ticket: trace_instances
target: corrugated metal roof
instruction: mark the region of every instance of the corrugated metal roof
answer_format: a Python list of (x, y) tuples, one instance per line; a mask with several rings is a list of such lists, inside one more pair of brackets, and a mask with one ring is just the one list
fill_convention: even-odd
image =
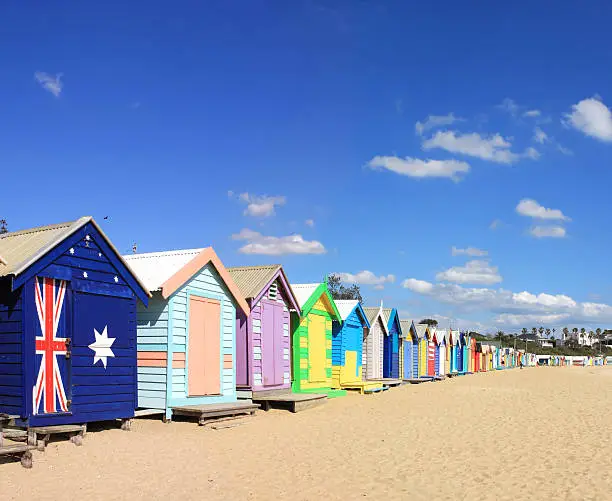
[(23, 230), (0, 235), (0, 254), (4, 263), (0, 263), (0, 276), (17, 275), (36, 261), (57, 244), (91, 220), (91, 217), (84, 217), (75, 221)]
[(384, 333), (388, 335), (389, 333), (388, 326), (388, 322), (384, 321), (384, 316), (382, 312), (380, 307), (364, 307), (363, 309), (366, 316), (370, 325), (373, 329), (377, 317), (380, 311), (381, 313), (380, 318)]
[(127, 263), (93, 218), (88, 216), (74, 221), (52, 225), (43, 226), (0, 235), (0, 277), (11, 275), (17, 276), (61, 242), (89, 223), (98, 231), (106, 243), (128, 270), (142, 289), (150, 296), (149, 292), (145, 285)]
[(420, 339), (421, 339), (426, 336), (426, 331), (428, 326), (425, 324), (417, 324), (415, 327), (417, 333), (417, 337)]
[(364, 307), (363, 309), (370, 324), (372, 325), (376, 317), (380, 311), (380, 307)]
[(160, 290), (162, 285), (177, 272), (193, 259), (201, 253), (204, 249), (188, 249), (160, 252), (126, 255), (124, 258), (150, 291), (155, 291)]
[(403, 332), (406, 333), (410, 330), (412, 321), (408, 320), (400, 320), (400, 324)]
[(385, 322), (388, 325), (391, 315), (393, 309), (391, 308), (383, 308), (382, 310), (384, 323)]
[(344, 321), (350, 314), (360, 301), (356, 300), (335, 300), (335, 303), (340, 314), (342, 320)]
[(448, 333), (447, 329), (439, 329), (436, 332), (436, 334), (439, 344), (443, 338), (446, 344), (448, 341)]
[(300, 307), (302, 308), (315, 291), (321, 284), (319, 283), (311, 283), (307, 284), (292, 284), (291, 286)]
[(258, 296), (261, 291), (272, 279), (281, 267), (280, 263), (275, 265), (250, 266), (226, 268), (245, 298), (250, 299)]

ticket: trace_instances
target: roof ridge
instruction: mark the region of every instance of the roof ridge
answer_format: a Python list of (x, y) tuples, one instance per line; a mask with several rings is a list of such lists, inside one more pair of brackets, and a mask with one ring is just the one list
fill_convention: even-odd
[(226, 268), (229, 270), (247, 270), (260, 269), (267, 268), (271, 269), (280, 267), (283, 265), (279, 264), (273, 264), (269, 265), (263, 265), (241, 266), (234, 266)]
[(57, 224), (40, 226), (32, 228), (29, 228), (12, 232), (5, 233), (0, 235), (0, 239), (4, 239), (16, 236), (18, 236), (45, 231), (57, 230), (57, 229), (70, 227), (82, 218), (80, 218), (75, 220)]
[(183, 249), (179, 249), (168, 251), (159, 251), (144, 253), (129, 254), (123, 255), (124, 259), (143, 258), (159, 257), (175, 255), (180, 255), (192, 253), (194, 254), (198, 254), (209, 247), (203, 247), (201, 248)]

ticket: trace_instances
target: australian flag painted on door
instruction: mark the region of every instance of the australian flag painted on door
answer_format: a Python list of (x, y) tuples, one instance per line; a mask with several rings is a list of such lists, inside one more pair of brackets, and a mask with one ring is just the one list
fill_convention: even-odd
[[(45, 426), (133, 418), (137, 402), (136, 304), (139, 299), (147, 306), (149, 294), (143, 284), (131, 271), (92, 218), (82, 218), (73, 222), (0, 235), (0, 254), (7, 263), (0, 266), (0, 411), (14, 417), (17, 424), (27, 426)], [(41, 248), (33, 245), (40, 240)]]

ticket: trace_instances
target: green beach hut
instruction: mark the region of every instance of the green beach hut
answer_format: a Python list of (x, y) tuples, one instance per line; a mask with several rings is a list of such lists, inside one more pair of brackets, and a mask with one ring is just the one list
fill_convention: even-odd
[(342, 322), (341, 316), (332, 297), (327, 288), (327, 282), (310, 284), (291, 284), (301, 310), (301, 315), (292, 310), (291, 317), (292, 341), (292, 391), (298, 393), (325, 393), (329, 397), (344, 395), (347, 391), (341, 390), (332, 390), (332, 321)]

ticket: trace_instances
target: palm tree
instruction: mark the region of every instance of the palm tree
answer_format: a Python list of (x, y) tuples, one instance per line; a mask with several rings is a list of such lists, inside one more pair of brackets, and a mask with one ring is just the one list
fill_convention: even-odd
[(541, 336), (542, 336), (543, 332), (544, 334), (544, 329), (541, 325), (539, 328), (540, 337)]
[(551, 334), (551, 330), (550, 328), (546, 328), (546, 337), (550, 338)]
[(569, 331), (568, 327), (564, 327), (562, 331), (563, 335), (563, 340), (566, 340), (569, 335)]
[(603, 337), (601, 328), (597, 328), (596, 331), (596, 335), (599, 345), (599, 351), (601, 355), (601, 342)]
[(553, 338), (555, 337), (556, 329), (557, 328), (553, 328), (552, 330), (552, 334)]
[(538, 328), (534, 327), (532, 329), (532, 333), (535, 337), (537, 334), (537, 329)]
[(526, 338), (528, 331), (526, 328), (522, 328), (522, 335), (526, 340)]

